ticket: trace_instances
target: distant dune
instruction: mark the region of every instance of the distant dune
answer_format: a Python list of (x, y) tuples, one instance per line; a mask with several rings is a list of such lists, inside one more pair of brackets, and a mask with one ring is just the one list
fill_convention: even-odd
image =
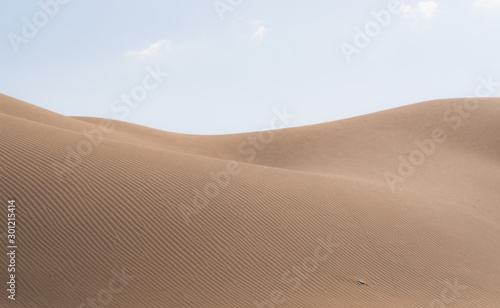
[[(399, 307), (500, 307), (500, 99), (483, 99), (479, 102), (461, 99), (430, 101), (340, 121), (268, 132), (213, 136), (187, 135), (165, 132), (122, 122), (101, 119), (63, 116), (0, 94), (0, 195), (4, 210), (0, 218), (2, 251), (7, 251), (7, 200), (15, 198), (17, 214), (16, 301), (9, 300), (6, 290), (0, 298), (0, 307), (176, 307), (223, 308), (258, 307), (266, 308)], [(4, 284), (9, 281), (8, 256), (4, 253), (0, 259), (0, 275)]]

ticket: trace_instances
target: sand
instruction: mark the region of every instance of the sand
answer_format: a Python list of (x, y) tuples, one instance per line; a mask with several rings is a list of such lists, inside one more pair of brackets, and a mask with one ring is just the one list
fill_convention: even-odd
[[(6, 96), (0, 96), (0, 197), (5, 210), (0, 219), (3, 251), (7, 251), (7, 200), (15, 198), (17, 212), (16, 301), (8, 300), (6, 290), (0, 298), (0, 307), (201, 307), (206, 308), (265, 307), (500, 307), (500, 99), (482, 99), (478, 105), (465, 105), (465, 99), (429, 101), (349, 119), (309, 126), (276, 130), (270, 132), (212, 136), (187, 135), (165, 132), (122, 122), (90, 118), (64, 116)], [(2, 281), (8, 282), (8, 256), (4, 253), (0, 263)]]

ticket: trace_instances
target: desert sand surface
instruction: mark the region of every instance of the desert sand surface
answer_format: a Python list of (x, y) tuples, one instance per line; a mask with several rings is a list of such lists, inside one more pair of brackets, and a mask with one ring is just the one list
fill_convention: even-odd
[[(228, 308), (259, 307), (267, 308), (396, 307), (500, 307), (500, 99), (491, 98), (473, 102), (460, 99), (429, 101), (353, 118), (310, 126), (280, 129), (269, 132), (211, 136), (186, 135), (161, 131), (127, 123), (93, 118), (64, 116), (0, 94), (0, 195), (4, 210), (0, 218), (2, 251), (7, 251), (7, 200), (16, 199), (17, 253), (16, 258), (16, 301), (9, 300), (6, 290), (0, 298), (0, 307), (173, 307)], [(4, 252), (0, 258), (0, 275), (4, 284), (8, 281), (8, 257)]]

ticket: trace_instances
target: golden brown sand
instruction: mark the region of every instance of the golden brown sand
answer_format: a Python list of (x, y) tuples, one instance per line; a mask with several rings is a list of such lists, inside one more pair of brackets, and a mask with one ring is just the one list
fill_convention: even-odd
[[(0, 96), (0, 194), (5, 213), (1, 215), (2, 249), (6, 251), (6, 200), (15, 198), (17, 210), (17, 280), (16, 301), (8, 300), (6, 290), (0, 298), (0, 307), (201, 307), (205, 308), (274, 307), (500, 307), (500, 99), (482, 99), (478, 106), (465, 106), (462, 99), (425, 102), (359, 117), (316, 125), (258, 133), (212, 136), (184, 135), (160, 131), (117, 121), (63, 116), (6, 96)], [(0, 269), (3, 284), (8, 281), (7, 255), (1, 254)], [(425, 154), (415, 142), (424, 142), (430, 155)], [(411, 159), (417, 166), (400, 167)]]

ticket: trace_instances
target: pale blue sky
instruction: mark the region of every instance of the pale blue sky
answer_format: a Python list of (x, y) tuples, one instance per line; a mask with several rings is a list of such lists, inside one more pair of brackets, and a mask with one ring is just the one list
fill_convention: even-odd
[[(478, 77), (492, 75), (500, 81), (500, 0), (403, 1), (397, 14), (388, 10), (389, 0), (363, 1), (312, 0), (306, 1), (274, 0), (209, 0), (83, 1), (75, 0), (7, 1), (0, 1), (0, 92), (62, 114), (113, 118), (173, 132), (197, 134), (216, 134), (254, 131), (267, 128), (274, 109), (285, 107), (296, 116), (292, 126), (306, 125), (336, 120), (432, 99), (473, 96)], [(365, 25), (380, 24), (371, 12), (388, 11), (379, 32), (374, 25), (370, 44), (359, 49), (354, 42), (357, 27), (366, 33)], [(357, 49), (348, 62), (340, 47), (348, 44)], [(148, 76), (155, 69), (170, 73), (160, 82)], [(121, 101), (122, 95), (131, 95), (136, 90), (130, 106)], [(37, 32), (26, 35), (26, 19)], [(135, 105), (133, 99), (145, 94), (146, 98)], [(44, 10), (40, 3), (53, 3)], [(149, 90), (144, 90), (144, 77)]]

